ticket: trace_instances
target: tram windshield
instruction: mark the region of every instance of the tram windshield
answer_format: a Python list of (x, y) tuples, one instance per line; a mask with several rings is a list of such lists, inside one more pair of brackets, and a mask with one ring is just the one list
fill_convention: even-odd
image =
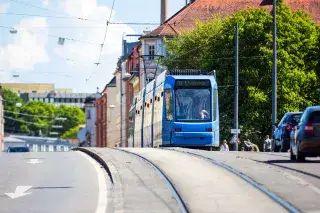
[(211, 88), (179, 88), (175, 90), (176, 117), (176, 121), (189, 121), (196, 122), (211, 121), (211, 104), (210, 100), (212, 100), (211, 95)]

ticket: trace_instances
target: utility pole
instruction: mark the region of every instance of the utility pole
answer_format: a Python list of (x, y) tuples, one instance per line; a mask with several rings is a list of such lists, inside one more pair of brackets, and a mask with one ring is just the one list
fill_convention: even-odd
[(234, 127), (235, 131), (234, 136), (234, 151), (238, 151), (238, 112), (238, 108), (239, 84), (239, 59), (238, 61), (239, 53), (239, 39), (238, 24), (236, 24), (236, 28), (235, 47), (235, 85), (234, 104)]
[(276, 13), (276, 0), (273, 0), (273, 26), (274, 24), (273, 33), (273, 66), (272, 85), (272, 116), (273, 126), (273, 130), (275, 130), (275, 125), (277, 121), (277, 45), (276, 41), (277, 35)]

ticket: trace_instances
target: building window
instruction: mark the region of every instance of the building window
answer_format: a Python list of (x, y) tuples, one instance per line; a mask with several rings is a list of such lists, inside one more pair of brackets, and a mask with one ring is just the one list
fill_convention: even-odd
[(155, 46), (154, 45), (150, 45), (149, 48), (149, 58), (150, 60), (154, 60), (155, 50)]
[(38, 93), (36, 91), (32, 91), (32, 93)]

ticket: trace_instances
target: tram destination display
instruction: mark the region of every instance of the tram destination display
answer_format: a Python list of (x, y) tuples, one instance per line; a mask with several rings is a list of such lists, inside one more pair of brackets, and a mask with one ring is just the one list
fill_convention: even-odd
[(206, 88), (211, 86), (210, 80), (176, 80), (175, 85), (176, 88), (191, 88), (206, 87)]

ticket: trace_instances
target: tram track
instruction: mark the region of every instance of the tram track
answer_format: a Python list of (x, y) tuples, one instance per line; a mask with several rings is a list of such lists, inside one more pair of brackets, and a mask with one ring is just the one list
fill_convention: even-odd
[(192, 152), (185, 150), (179, 150), (170, 148), (166, 148), (166, 150), (169, 150), (197, 157), (203, 159), (230, 172), (234, 174), (242, 179), (266, 195), (284, 208), (289, 212), (291, 213), (295, 213), (302, 212), (294, 206), (266, 188), (261, 184), (245, 174), (238, 170), (224, 163), (218, 161), (209, 157), (203, 156), (203, 155)]
[(152, 167), (160, 177), (161, 178), (163, 179), (168, 186), (173, 196), (177, 202), (178, 206), (179, 204), (180, 212), (183, 213), (189, 213), (187, 206), (176, 188), (175, 187), (174, 185), (171, 181), (169, 177), (155, 164), (151, 161), (139, 154), (124, 150), (125, 149), (115, 149), (124, 152), (128, 154), (133, 155), (139, 158), (146, 163)]

